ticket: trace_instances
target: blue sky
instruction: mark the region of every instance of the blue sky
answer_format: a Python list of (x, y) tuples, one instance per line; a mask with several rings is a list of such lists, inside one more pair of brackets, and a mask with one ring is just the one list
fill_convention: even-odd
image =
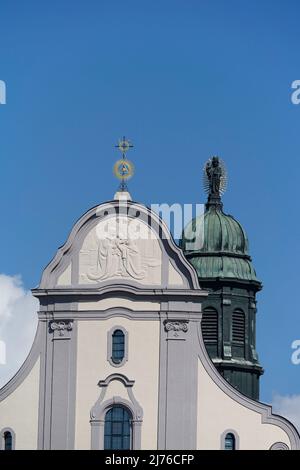
[(266, 370), (261, 382), (261, 399), (270, 402), (273, 394), (300, 394), (299, 366), (291, 364), (291, 342), (300, 338), (299, 285), (299, 235), (300, 107), (291, 103), (291, 83), (300, 78), (299, 39), (300, 2), (269, 0), (250, 1), (232, 0), (138, 1), (54, 0), (50, 2), (1, 0), (0, 56), (0, 77), (7, 85), (7, 105), (0, 105), (0, 207), (2, 218), (0, 237), (0, 272), (10, 276), (21, 274), (26, 290), (37, 285), (43, 268), (66, 238), (76, 219), (91, 206), (112, 198), (117, 185), (111, 171), (117, 156), (114, 144), (124, 134), (132, 139), (135, 147), (131, 154), (137, 171), (129, 187), (135, 200), (148, 204), (161, 202), (200, 203), (205, 201), (202, 186), (202, 166), (209, 156), (217, 153), (226, 162), (230, 182), (224, 200), (224, 209), (241, 221), (248, 234), (255, 268), (265, 287), (258, 297), (258, 349), (261, 361)]

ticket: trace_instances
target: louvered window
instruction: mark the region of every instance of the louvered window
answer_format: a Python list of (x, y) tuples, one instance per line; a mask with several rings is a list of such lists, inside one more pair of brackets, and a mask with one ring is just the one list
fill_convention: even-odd
[(232, 356), (241, 357), (245, 357), (245, 313), (241, 310), (235, 310), (232, 314)]
[(236, 310), (233, 312), (232, 319), (232, 342), (238, 344), (244, 344), (245, 340), (245, 316), (242, 310)]
[(215, 356), (217, 355), (218, 337), (218, 314), (216, 310), (212, 308), (206, 308), (203, 313), (202, 318), (202, 331), (203, 339), (209, 354)]

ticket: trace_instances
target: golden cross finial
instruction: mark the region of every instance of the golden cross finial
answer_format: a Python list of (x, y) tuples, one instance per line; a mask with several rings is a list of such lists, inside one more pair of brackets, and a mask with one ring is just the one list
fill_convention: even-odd
[(118, 145), (114, 146), (122, 152), (122, 158), (115, 163), (114, 168), (114, 173), (117, 178), (121, 181), (120, 187), (120, 191), (127, 191), (126, 181), (132, 177), (134, 173), (134, 165), (126, 157), (126, 153), (129, 149), (134, 147), (133, 146), (128, 138), (127, 140), (123, 135), (123, 139), (119, 141)]
[(133, 148), (133, 146), (130, 141), (130, 140), (125, 138), (125, 136), (123, 136), (123, 139), (119, 141), (118, 145), (114, 146), (117, 148), (122, 152), (123, 156), (124, 157), (127, 151), (131, 148)]

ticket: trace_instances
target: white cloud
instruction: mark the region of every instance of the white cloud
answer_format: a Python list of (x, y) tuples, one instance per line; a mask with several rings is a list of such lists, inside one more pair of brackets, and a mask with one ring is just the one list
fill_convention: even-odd
[[(10, 276), (0, 273), (0, 353), (2, 352), (0, 359), (0, 387), (4, 385), (18, 370), (26, 358), (32, 345), (37, 326), (37, 320), (38, 300), (33, 297), (30, 291), (25, 290), (20, 276)], [(4, 359), (4, 349), (5, 351), (6, 361), (3, 365)]]
[(297, 427), (298, 431), (300, 431), (300, 395), (286, 395), (274, 394), (272, 403), (273, 411), (274, 412), (281, 415), (285, 417), (290, 421)]

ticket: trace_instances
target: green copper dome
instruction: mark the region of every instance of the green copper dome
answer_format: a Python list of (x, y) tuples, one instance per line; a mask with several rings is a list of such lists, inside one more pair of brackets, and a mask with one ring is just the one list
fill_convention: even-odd
[(185, 228), (182, 237), (181, 246), (186, 256), (190, 262), (196, 269), (199, 278), (232, 278), (258, 282), (248, 251), (248, 241), (247, 236), (240, 223), (231, 216), (224, 213), (220, 207), (209, 206), (204, 215), (192, 220)]
[[(204, 215), (204, 238), (200, 252), (220, 252), (245, 254), (248, 255), (248, 240), (245, 232), (241, 225), (230, 215), (225, 214), (222, 210), (210, 207)], [(187, 251), (194, 246), (189, 242), (195, 242), (196, 234), (202, 238), (203, 236), (203, 215), (197, 218), (192, 220), (186, 227), (183, 234), (182, 248)]]
[(206, 204), (206, 209), (204, 214), (192, 220), (185, 228), (182, 235), (181, 246), (185, 255), (196, 270), (200, 279), (215, 279), (217, 278), (255, 282), (260, 289), (260, 283), (257, 278), (255, 271), (252, 265), (248, 250), (248, 241), (247, 236), (242, 226), (234, 217), (223, 212), (223, 205), (221, 199), (221, 195), (226, 188), (227, 180), (227, 173), (223, 162), (217, 157), (212, 157), (206, 164), (204, 171), (204, 186), (208, 193), (208, 200)]

